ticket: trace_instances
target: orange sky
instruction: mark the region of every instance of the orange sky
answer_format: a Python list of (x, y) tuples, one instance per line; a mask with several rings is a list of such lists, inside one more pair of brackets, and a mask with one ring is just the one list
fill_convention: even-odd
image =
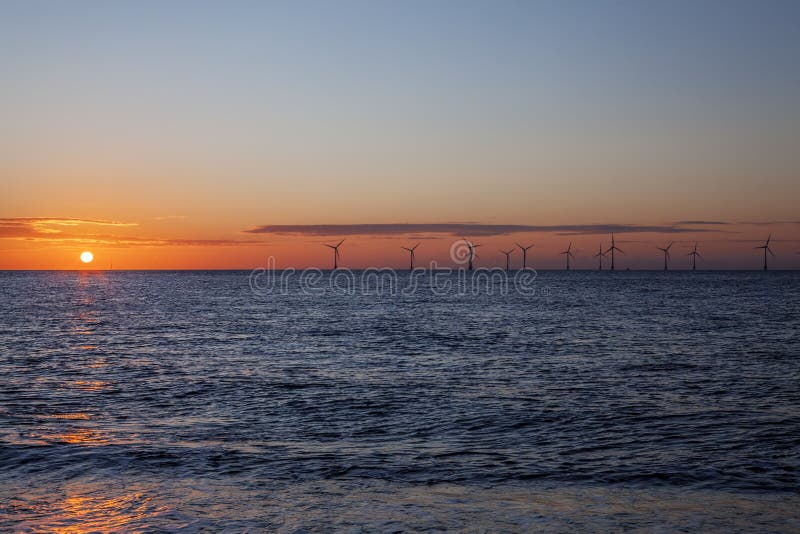
[[(363, 226), (337, 225), (274, 227), (255, 234), (256, 225), (226, 232), (217, 232), (209, 239), (188, 217), (171, 216), (143, 222), (100, 220), (49, 219), (5, 219), (0, 221), (0, 242), (3, 246), (0, 268), (7, 269), (113, 269), (247, 269), (265, 265), (269, 256), (273, 257), (277, 268), (331, 267), (332, 252), (322, 245), (344, 239), (341, 266), (356, 268), (385, 267), (406, 268), (409, 255), (399, 247), (420, 243), (416, 258), (417, 265), (457, 266), (451, 259), (450, 249), (462, 234), (479, 244), (477, 266), (503, 266), (505, 259), (499, 250), (513, 248), (515, 242), (536, 245), (529, 253), (529, 265), (543, 269), (564, 267), (563, 256), (559, 255), (572, 242), (575, 255), (573, 268), (595, 268), (598, 260), (593, 257), (599, 247), (608, 248), (611, 240), (606, 225), (561, 226), (533, 231), (500, 224), (425, 224), (409, 226), (405, 223)], [(687, 221), (680, 224), (614, 226), (617, 245), (626, 252), (617, 259), (618, 268), (646, 269), (662, 267), (662, 254), (655, 247), (676, 241), (671, 251), (672, 269), (689, 268), (688, 253), (696, 240), (702, 256), (699, 265), (706, 268), (761, 268), (761, 252), (754, 249), (769, 231), (774, 233), (771, 245), (777, 256), (770, 262), (773, 268), (797, 268), (800, 258), (795, 250), (797, 223), (746, 224), (717, 221)], [(86, 249), (96, 256), (91, 265), (81, 264), (79, 256)], [(512, 266), (518, 266), (521, 258), (517, 250), (512, 256)]]

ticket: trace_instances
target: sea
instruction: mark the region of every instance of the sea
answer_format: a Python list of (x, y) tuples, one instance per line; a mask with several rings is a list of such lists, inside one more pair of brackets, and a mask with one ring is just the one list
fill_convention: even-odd
[(258, 271), (0, 271), (0, 531), (7, 532), (607, 532), (800, 532), (800, 272), (420, 271)]

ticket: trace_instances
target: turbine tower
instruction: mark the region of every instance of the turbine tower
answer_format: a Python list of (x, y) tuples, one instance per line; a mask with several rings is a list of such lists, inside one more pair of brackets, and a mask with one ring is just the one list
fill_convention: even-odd
[(599, 263), (598, 270), (602, 272), (602, 260), (606, 255), (606, 253), (604, 253), (602, 248), (602, 244), (600, 244), (599, 250), (597, 254), (593, 256), (599, 258)]
[(660, 250), (664, 253), (664, 271), (668, 271), (668, 261), (670, 257), (669, 251), (674, 242), (670, 242), (665, 248), (657, 247), (656, 248)]
[(474, 250), (482, 245), (478, 244), (474, 244), (467, 239), (462, 236), (463, 241), (466, 243), (469, 250), (468, 265), (468, 270), (471, 271), (473, 270), (473, 262), (476, 255)]
[(611, 252), (611, 270), (614, 271), (615, 269), (615, 251), (617, 251), (624, 254), (624, 252), (615, 245), (614, 235), (612, 232), (611, 237), (611, 247), (605, 253)]
[(692, 256), (692, 270), (695, 271), (696, 269), (696, 261), (697, 257), (702, 257), (697, 251), (697, 242), (695, 242), (694, 246), (693, 251), (688, 254), (688, 255)]
[(326, 247), (333, 249), (334, 253), (333, 264), (333, 268), (334, 270), (338, 269), (338, 262), (340, 258), (339, 248), (345, 239), (342, 239), (338, 244), (334, 245), (329, 244), (325, 244)]
[(403, 249), (409, 252), (410, 254), (410, 269), (408, 270), (414, 270), (415, 249), (421, 244), (417, 242), (417, 244), (410, 248), (404, 247), (400, 247)]
[(535, 245), (533, 244), (532, 244), (526, 247), (524, 247), (520, 244), (519, 243), (515, 243), (515, 244), (522, 252), (523, 257), (522, 266), (522, 270), (526, 269), (526, 267), (527, 251)]
[(499, 251), (504, 254), (506, 257), (506, 266), (505, 270), (508, 271), (510, 270), (510, 254), (514, 252), (513, 248), (507, 251), (501, 250)]
[(764, 259), (763, 270), (766, 271), (768, 270), (767, 255), (767, 251), (773, 258), (774, 255), (769, 245), (771, 238), (771, 234), (769, 234), (768, 238), (765, 244), (766, 245), (755, 247), (755, 249), (764, 249)]
[(570, 269), (570, 257), (574, 257), (572, 253), (571, 252), (571, 242), (570, 242), (567, 250), (560, 253), (561, 254), (566, 256), (566, 270), (569, 271)]

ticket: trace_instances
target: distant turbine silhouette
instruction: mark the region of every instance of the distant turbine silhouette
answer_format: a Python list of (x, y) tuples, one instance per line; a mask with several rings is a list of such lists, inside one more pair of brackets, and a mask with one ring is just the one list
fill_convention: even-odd
[(409, 252), (410, 254), (410, 270), (414, 270), (415, 249), (421, 244), (417, 242), (417, 244), (410, 248), (404, 247), (400, 247), (403, 249)]
[(499, 251), (504, 254), (506, 257), (506, 271), (510, 271), (510, 254), (514, 252), (513, 248), (507, 251), (501, 250)]
[(764, 246), (755, 247), (755, 249), (764, 249), (764, 259), (763, 270), (766, 271), (768, 270), (767, 255), (767, 251), (773, 258), (774, 255), (769, 245), (771, 239), (771, 235), (770, 233), (766, 242)]
[(606, 256), (606, 252), (605, 254), (602, 249), (602, 244), (600, 244), (599, 250), (597, 254), (593, 256), (599, 258), (599, 263), (598, 270), (602, 272), (602, 258)]
[(480, 244), (474, 244), (467, 239), (462, 236), (463, 241), (467, 244), (469, 250), (468, 265), (468, 270), (472, 271), (474, 267), (474, 259), (476, 256), (475, 249), (481, 246)]
[(561, 254), (566, 256), (566, 270), (569, 271), (570, 269), (570, 257), (574, 257), (572, 253), (571, 252), (571, 242), (570, 242), (567, 250), (560, 253)]
[(664, 271), (668, 271), (668, 261), (670, 257), (669, 251), (674, 242), (670, 242), (665, 248), (657, 247), (660, 250), (664, 253)]
[(342, 239), (339, 243), (335, 245), (325, 244), (326, 247), (333, 249), (334, 253), (333, 268), (335, 271), (338, 267), (338, 262), (340, 257), (339, 248), (345, 239)]
[(516, 246), (520, 249), (521, 249), (523, 256), (522, 269), (526, 269), (526, 267), (527, 251), (535, 245), (533, 244), (532, 244), (526, 247), (524, 247), (520, 244), (519, 243), (515, 243)]
[(695, 271), (696, 269), (696, 261), (697, 257), (702, 257), (697, 251), (697, 247), (698, 245), (696, 241), (694, 245), (693, 251), (688, 254), (688, 255), (692, 256), (692, 270)]
[(611, 252), (611, 271), (615, 270), (615, 251), (617, 251), (624, 254), (624, 251), (615, 246), (614, 234), (612, 232), (611, 237), (611, 247), (605, 253)]

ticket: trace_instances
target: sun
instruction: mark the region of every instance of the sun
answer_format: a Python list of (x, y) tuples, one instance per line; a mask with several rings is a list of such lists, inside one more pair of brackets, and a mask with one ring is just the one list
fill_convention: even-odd
[(81, 253), (80, 258), (83, 263), (88, 263), (92, 262), (94, 257), (92, 253), (88, 251), (85, 251)]

